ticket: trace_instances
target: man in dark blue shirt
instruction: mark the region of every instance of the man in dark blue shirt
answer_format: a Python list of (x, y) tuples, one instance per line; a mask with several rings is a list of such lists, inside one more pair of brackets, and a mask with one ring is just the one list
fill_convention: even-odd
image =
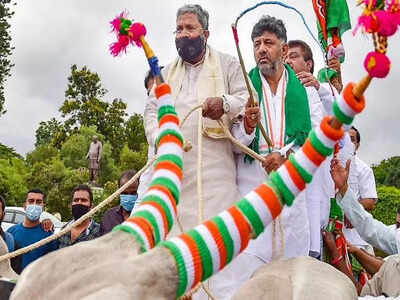
[[(46, 232), (42, 227), (39, 219), (45, 205), (45, 195), (40, 189), (33, 189), (28, 191), (25, 203), (24, 204), (24, 208), (26, 212), (26, 216), (24, 222), (13, 226), (7, 230), (12, 234), (14, 238), (21, 247), (25, 247), (41, 240), (53, 234), (52, 232)], [(53, 241), (36, 249), (22, 255), (22, 270), (33, 261), (58, 248), (58, 244), (57, 241)]]

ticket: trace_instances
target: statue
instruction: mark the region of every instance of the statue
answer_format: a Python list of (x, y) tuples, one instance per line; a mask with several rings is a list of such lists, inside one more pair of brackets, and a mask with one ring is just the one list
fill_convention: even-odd
[(98, 138), (95, 134), (95, 136), (93, 136), (93, 141), (90, 145), (89, 150), (86, 156), (86, 159), (90, 159), (89, 160), (90, 180), (92, 184), (95, 183), (97, 177), (99, 172), (101, 157), (102, 159), (102, 144), (99, 140), (98, 142)]

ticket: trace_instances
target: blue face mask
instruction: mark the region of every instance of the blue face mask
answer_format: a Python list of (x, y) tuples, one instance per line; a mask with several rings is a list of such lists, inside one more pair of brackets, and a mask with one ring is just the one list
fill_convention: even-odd
[(120, 197), (120, 205), (127, 211), (132, 211), (133, 208), (138, 196), (137, 194), (135, 195), (125, 194), (121, 194)]
[(36, 221), (39, 219), (43, 209), (44, 208), (40, 205), (31, 204), (26, 206), (26, 217), (31, 221)]

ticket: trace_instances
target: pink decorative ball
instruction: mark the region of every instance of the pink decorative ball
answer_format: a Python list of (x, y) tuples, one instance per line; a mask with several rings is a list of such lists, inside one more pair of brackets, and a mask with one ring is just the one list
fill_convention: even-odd
[(379, 28), (379, 24), (377, 19), (372, 16), (373, 15), (367, 16), (364, 15), (360, 17), (358, 23), (364, 28), (366, 32), (370, 33), (377, 32)]
[(364, 61), (364, 66), (366, 70), (371, 77), (379, 78), (383, 78), (387, 76), (389, 72), (391, 67), (391, 63), (388, 57), (384, 54), (377, 52), (369, 52)]
[(141, 23), (134, 23), (129, 29), (130, 37), (136, 44), (141, 45), (140, 37), (146, 35), (146, 27)]
[(377, 19), (378, 19), (379, 25), (378, 33), (383, 36), (387, 36), (388, 37), (394, 34), (397, 30), (398, 23), (395, 17), (395, 15), (389, 12), (383, 10), (379, 10), (374, 13)]

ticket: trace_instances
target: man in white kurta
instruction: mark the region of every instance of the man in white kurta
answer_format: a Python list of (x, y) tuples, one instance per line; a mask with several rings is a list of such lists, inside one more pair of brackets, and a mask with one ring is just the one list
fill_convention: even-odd
[[(187, 5), (178, 10), (177, 19), (176, 41), (179, 57), (163, 69), (163, 76), (171, 87), (176, 109), (181, 122), (191, 109), (203, 103), (203, 117), (201, 110), (194, 111), (187, 119), (181, 128), (185, 141), (192, 143), (192, 150), (183, 154), (183, 164), (184, 172), (178, 213), (179, 219), (183, 226), (184, 230), (189, 230), (199, 223), (201, 214), (203, 220), (213, 217), (239, 200), (240, 196), (236, 183), (236, 169), (231, 142), (223, 137), (223, 132), (216, 121), (210, 120), (221, 118), (229, 127), (232, 119), (243, 109), (248, 97), (244, 79), (238, 61), (231, 56), (219, 52), (206, 45), (208, 34), (208, 14), (204, 23), (204, 11), (199, 5)], [(157, 111), (156, 100), (152, 92), (146, 103), (144, 115), (146, 133), (149, 143), (154, 144), (158, 134)], [(198, 156), (201, 151), (201, 167), (202, 199), (199, 204), (197, 182)], [(203, 132), (201, 140), (203, 148), (199, 149), (198, 131), (200, 125)], [(197, 51), (197, 47), (202, 47), (199, 57), (194, 59), (190, 56)], [(171, 234), (180, 233), (178, 226), (174, 226)]]
[[(350, 188), (353, 192), (356, 198), (364, 207), (368, 211), (372, 211), (375, 207), (377, 199), (377, 194), (374, 175), (372, 169), (364, 162), (359, 158), (355, 152), (351, 160), (348, 182)], [(373, 247), (361, 237), (359, 233), (349, 222), (345, 222), (343, 232), (347, 241), (356, 246), (364, 249), (373, 254)], [(350, 136), (355, 146), (355, 151), (358, 150), (360, 143), (360, 136), (357, 130), (353, 126), (349, 131)]]

